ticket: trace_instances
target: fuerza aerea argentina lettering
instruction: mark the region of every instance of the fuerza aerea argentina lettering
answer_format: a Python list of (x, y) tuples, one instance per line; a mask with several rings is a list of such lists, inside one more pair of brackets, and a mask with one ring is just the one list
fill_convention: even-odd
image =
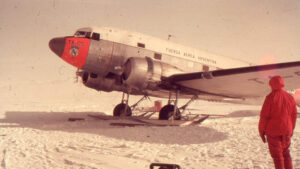
[(166, 48), (166, 51), (169, 53), (176, 54), (180, 55), (181, 54), (180, 50), (174, 49)]

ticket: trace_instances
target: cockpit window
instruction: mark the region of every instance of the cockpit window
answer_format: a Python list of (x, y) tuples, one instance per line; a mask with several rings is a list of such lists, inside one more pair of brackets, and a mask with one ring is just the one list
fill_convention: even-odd
[(74, 35), (74, 37), (81, 37), (90, 38), (91, 34), (91, 32), (77, 31)]
[(100, 34), (95, 32), (91, 33), (93, 32), (78, 31), (74, 34), (74, 37), (79, 37), (90, 38), (94, 40), (100, 40)]
[(86, 32), (81, 31), (77, 31), (74, 35), (76, 37), (84, 37), (86, 33)]
[(92, 37), (91, 38), (95, 40), (100, 40), (100, 34), (98, 33), (93, 32)]
[(92, 37), (91, 36), (91, 32), (86, 32), (86, 33), (85, 37), (88, 38)]

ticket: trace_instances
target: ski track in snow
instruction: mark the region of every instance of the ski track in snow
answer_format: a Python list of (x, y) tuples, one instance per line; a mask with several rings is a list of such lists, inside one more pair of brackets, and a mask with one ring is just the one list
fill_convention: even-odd
[[(120, 127), (110, 126), (108, 121), (99, 120), (87, 117), (88, 112), (71, 113), (45, 112), (2, 111), (0, 122), (0, 145), (1, 168), (8, 169), (41, 168), (67, 168), (108, 169), (119, 169), (123, 168), (146, 169), (152, 162), (173, 163), (178, 164), (185, 169), (213, 169), (217, 168), (230, 169), (262, 169), (273, 168), (273, 163), (268, 151), (267, 144), (263, 144), (258, 136), (257, 125), (259, 117), (258, 112), (248, 111), (232, 112), (227, 118), (209, 118), (202, 124), (198, 126), (172, 127)], [(292, 141), (291, 151), (295, 168), (300, 168), (300, 145), (299, 138), (300, 134), (299, 121)], [(86, 121), (79, 121), (71, 122), (67, 121), (67, 117), (84, 117)]]

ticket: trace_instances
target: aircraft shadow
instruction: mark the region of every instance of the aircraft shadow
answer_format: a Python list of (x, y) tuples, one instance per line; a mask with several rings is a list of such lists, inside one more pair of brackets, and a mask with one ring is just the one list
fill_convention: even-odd
[[(208, 143), (222, 141), (227, 139), (227, 134), (208, 127), (199, 126), (171, 127), (137, 126), (139, 127), (127, 127), (111, 126), (109, 121), (100, 120), (88, 116), (88, 114), (105, 114), (100, 112), (49, 112), (27, 111), (5, 111), (5, 118), (0, 119), (0, 128), (11, 127), (31, 128), (41, 130), (47, 130), (71, 132), (79, 132), (98, 135), (111, 138), (142, 142), (164, 144), (177, 144), (182, 145)], [(69, 118), (84, 118), (84, 120), (78, 121), (68, 121)]]
[(227, 115), (226, 117), (231, 118), (247, 117), (259, 116), (260, 114), (260, 110), (237, 110), (239, 111), (235, 111)]

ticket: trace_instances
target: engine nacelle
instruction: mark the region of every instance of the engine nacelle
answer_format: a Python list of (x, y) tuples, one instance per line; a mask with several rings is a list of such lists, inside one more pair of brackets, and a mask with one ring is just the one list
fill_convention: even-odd
[(121, 86), (119, 85), (117, 85), (116, 80), (115, 78), (107, 78), (99, 76), (96, 74), (92, 73), (84, 72), (82, 76), (82, 80), (84, 85), (90, 88), (92, 88), (98, 90), (109, 92), (116, 90), (117, 91), (121, 91)]
[(135, 58), (131, 58), (125, 63), (123, 77), (124, 83), (129, 86), (139, 89), (150, 89), (155, 90), (160, 82), (162, 77), (167, 77), (172, 75), (174, 74), (181, 73), (183, 72), (179, 69), (175, 67), (168, 64), (165, 64), (161, 62), (153, 60), (152, 59), (148, 57), (144, 58), (140, 58), (134, 57)]

